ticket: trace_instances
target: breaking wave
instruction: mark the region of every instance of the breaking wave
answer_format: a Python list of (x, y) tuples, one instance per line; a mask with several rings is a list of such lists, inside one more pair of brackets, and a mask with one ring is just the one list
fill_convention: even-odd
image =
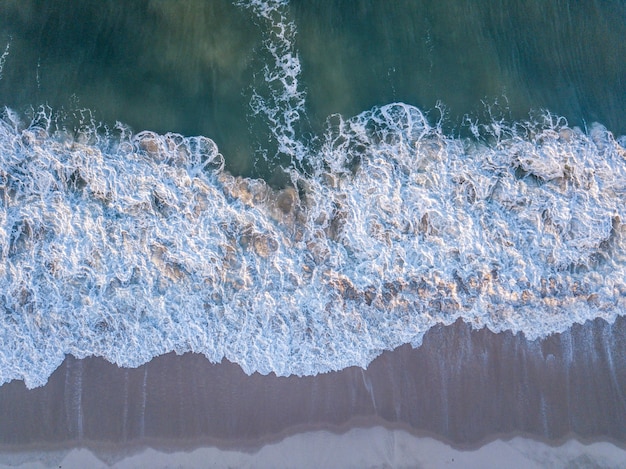
[[(212, 139), (146, 132), (134, 134), (122, 126), (105, 132), (90, 124), (74, 135), (57, 129), (47, 111), (25, 126), (9, 109), (0, 123), (0, 383), (22, 378), (30, 388), (43, 384), (68, 353), (80, 357), (97, 355), (121, 366), (137, 366), (162, 353), (198, 352), (216, 363), (227, 357), (248, 372), (307, 375), (367, 364), (384, 350), (408, 343), (418, 346), (425, 332), (436, 324), (450, 324), (460, 318), (478, 328), (522, 332), (532, 339), (565, 330), (569, 325), (600, 317), (612, 322), (626, 307), (626, 151), (611, 133), (597, 123), (585, 132), (548, 113), (538, 122), (472, 124), (476, 138), (450, 137), (415, 107), (400, 102), (378, 107), (351, 118), (329, 117), (326, 132), (311, 145), (297, 138), (297, 124), (304, 110), (304, 95), (298, 84), (299, 65), (291, 28), (273, 30), (265, 45), (277, 61), (266, 69), (265, 80), (274, 84), (253, 96), (252, 111), (267, 116), (280, 152), (295, 161), (287, 170), (291, 183), (282, 190), (271, 189), (263, 180), (235, 177), (224, 170), (224, 160)], [(284, 2), (248, 2), (255, 16), (285, 23)]]

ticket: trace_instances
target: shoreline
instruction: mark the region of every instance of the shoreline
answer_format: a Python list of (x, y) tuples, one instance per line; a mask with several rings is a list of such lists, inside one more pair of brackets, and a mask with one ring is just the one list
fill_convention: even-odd
[(593, 463), (596, 468), (618, 468), (626, 461), (626, 447), (607, 441), (583, 442), (576, 438), (567, 438), (557, 444), (521, 435), (512, 435), (508, 438), (495, 437), (490, 441), (460, 449), (432, 436), (425, 435), (419, 436), (401, 429), (392, 429), (377, 425), (366, 427), (354, 426), (341, 433), (323, 429), (293, 433), (275, 442), (269, 442), (252, 451), (234, 448), (224, 448), (207, 444), (185, 449), (167, 450), (156, 444), (135, 447), (126, 451), (109, 453), (86, 446), (75, 446), (64, 449), (45, 450), (35, 448), (29, 451), (11, 452), (0, 451), (0, 468), (45, 468), (116, 467), (120, 468), (143, 467), (207, 467), (207, 463), (214, 467), (338, 467), (413, 467), (417, 464), (422, 468), (457, 467), (508, 467), (515, 468), (546, 467), (571, 467), (585, 463)]
[(551, 439), (525, 432), (494, 433), (479, 441), (469, 444), (458, 444), (432, 432), (417, 430), (406, 425), (392, 424), (375, 417), (361, 418), (357, 417), (340, 426), (308, 425), (304, 424), (292, 427), (274, 435), (252, 441), (239, 442), (231, 440), (210, 439), (204, 438), (180, 440), (174, 441), (170, 439), (150, 438), (124, 443), (115, 443), (90, 440), (72, 440), (56, 444), (0, 445), (0, 468), (3, 458), (32, 453), (67, 453), (73, 450), (87, 450), (103, 461), (114, 461), (127, 458), (151, 449), (165, 454), (188, 453), (199, 449), (212, 448), (221, 451), (238, 452), (251, 455), (256, 453), (266, 446), (276, 445), (294, 436), (318, 433), (322, 433), (335, 437), (340, 437), (353, 431), (362, 431), (377, 430), (389, 432), (401, 432), (415, 439), (430, 439), (459, 452), (471, 452), (476, 451), (495, 442), (508, 442), (519, 438), (533, 444), (541, 444), (548, 448), (555, 449), (573, 441), (585, 447), (600, 443), (610, 445), (626, 453), (626, 442), (607, 437), (582, 438), (574, 432), (556, 439)]
[(383, 353), (364, 370), (356, 367), (309, 377), (277, 377), (273, 375), (246, 375), (238, 365), (226, 361), (212, 365), (203, 355), (163, 355), (136, 369), (122, 369), (99, 358), (76, 359), (68, 356), (43, 387), (27, 390), (23, 382), (11, 382), (0, 387), (0, 414), (7, 416), (0, 424), (0, 463), (5, 455), (61, 451), (84, 447), (108, 460), (154, 447), (165, 452), (188, 451), (209, 447), (249, 454), (297, 435), (322, 432), (340, 436), (357, 429), (381, 428), (388, 432), (404, 432), (412, 438), (436, 440), (456, 451), (472, 451), (495, 442), (519, 437), (555, 448), (572, 440), (583, 444), (608, 443), (619, 449), (626, 449), (626, 399), (626, 340), (626, 317), (618, 317), (614, 324), (598, 319), (538, 341), (528, 341), (523, 335), (476, 330), (459, 321), (450, 326), (437, 326), (426, 333), (422, 346), (414, 350), (407, 345)]

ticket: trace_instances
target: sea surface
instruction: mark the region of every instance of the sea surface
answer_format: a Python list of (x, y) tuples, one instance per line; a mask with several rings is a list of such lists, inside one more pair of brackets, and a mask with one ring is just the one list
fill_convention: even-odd
[(42, 386), (66, 356), (101, 356), (121, 366), (136, 367), (165, 352), (200, 352), (214, 363), (226, 358), (250, 373), (312, 375), (355, 365), (364, 367), (383, 351), (408, 343), (418, 347), (429, 328), (461, 319), (477, 328), (523, 333), (533, 340), (599, 317), (611, 322), (626, 312), (626, 14), (624, 1), (381, 1), (261, 0), (172, 2), (155, 0), (129, 2), (5, 0), (0, 7), (0, 104), (5, 106), (0, 123), (0, 384), (17, 378), (30, 387)]

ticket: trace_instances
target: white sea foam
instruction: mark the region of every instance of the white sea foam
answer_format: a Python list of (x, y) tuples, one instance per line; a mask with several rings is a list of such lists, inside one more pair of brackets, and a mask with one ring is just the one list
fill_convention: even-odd
[(213, 362), (226, 357), (250, 372), (310, 375), (353, 365), (364, 366), (383, 350), (409, 342), (417, 345), (429, 327), (461, 318), (480, 328), (521, 331), (533, 339), (599, 316), (612, 321), (626, 305), (625, 265), (626, 165), (624, 150), (605, 129), (595, 125), (589, 135), (564, 126), (549, 126), (482, 145), (448, 137), (428, 124), (417, 108), (394, 103), (345, 121), (338, 118), (328, 132), (314, 175), (291, 174), (295, 187), (274, 192), (261, 180), (234, 178), (222, 169), (222, 159), (214, 143), (206, 138), (144, 132), (131, 136), (93, 138), (89, 143), (34, 127), (22, 129), (8, 118), (0, 123), (0, 309), (0, 380), (25, 379), (28, 386), (41, 385), (69, 352), (76, 356), (99, 355), (123, 366), (136, 366), (167, 351), (204, 353)]
[[(305, 145), (294, 130), (304, 106), (297, 84), (292, 37), (279, 26), (267, 38), (291, 59), (270, 66), (283, 85), (259, 101), (292, 160), (308, 159), (306, 173), (291, 168), (292, 187), (276, 192), (261, 180), (236, 178), (225, 172), (218, 148), (210, 138), (143, 132), (134, 135), (122, 126), (104, 134), (89, 123), (76, 137), (55, 130), (46, 111), (25, 127), (9, 109), (0, 123), (0, 383), (22, 378), (30, 388), (43, 384), (68, 353), (78, 357), (97, 355), (123, 366), (137, 366), (164, 352), (199, 352), (218, 363), (224, 356), (249, 372), (308, 375), (355, 365), (364, 366), (384, 350), (406, 343), (418, 345), (429, 327), (461, 318), (477, 327), (523, 332), (532, 339), (565, 329), (573, 323), (601, 317), (611, 321), (626, 310), (626, 160), (624, 148), (599, 124), (584, 133), (547, 114), (543, 122), (476, 128), (480, 139), (449, 138), (439, 127), (430, 125), (420, 110), (401, 102), (376, 108), (349, 119), (331, 116), (326, 132), (313, 147)], [(285, 2), (250, 2), (252, 13), (285, 23)]]
[(268, 155), (266, 144), (258, 150), (264, 158), (276, 158), (282, 155), (288, 156), (294, 164), (301, 164), (308, 152), (306, 147), (299, 138), (297, 129), (305, 110), (305, 100), (306, 94), (301, 88), (299, 80), (301, 65), (295, 46), (296, 24), (290, 20), (288, 12), (288, 0), (236, 0), (235, 4), (250, 11), (264, 33), (264, 46), (268, 61), (263, 68), (262, 80), (253, 91), (250, 106), (253, 115), (261, 117), (269, 127), (269, 138), (276, 143), (276, 155)]
[(10, 48), (11, 42), (11, 38), (9, 38), (9, 42), (6, 44), (5, 49), (1, 56), (0, 57), (0, 80), (2, 80), (3, 75), (3, 71), (5, 63), (9, 55)]

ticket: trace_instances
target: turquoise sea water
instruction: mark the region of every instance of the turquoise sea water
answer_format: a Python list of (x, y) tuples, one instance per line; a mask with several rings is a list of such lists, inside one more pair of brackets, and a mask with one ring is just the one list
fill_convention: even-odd
[(624, 48), (626, 7), (620, 2), (352, 2), (264, 0), (204, 1), (71, 2), (5, 1), (0, 8), (0, 102), (6, 106), (0, 128), (0, 294), (1, 382), (19, 377), (32, 387), (43, 383), (68, 352), (78, 357), (100, 355), (123, 366), (136, 366), (168, 351), (204, 353), (213, 362), (226, 357), (251, 372), (303, 375), (367, 364), (382, 351), (408, 342), (417, 346), (430, 326), (462, 319), (477, 327), (522, 332), (534, 339), (596, 317), (614, 320), (626, 307), (626, 184)]

